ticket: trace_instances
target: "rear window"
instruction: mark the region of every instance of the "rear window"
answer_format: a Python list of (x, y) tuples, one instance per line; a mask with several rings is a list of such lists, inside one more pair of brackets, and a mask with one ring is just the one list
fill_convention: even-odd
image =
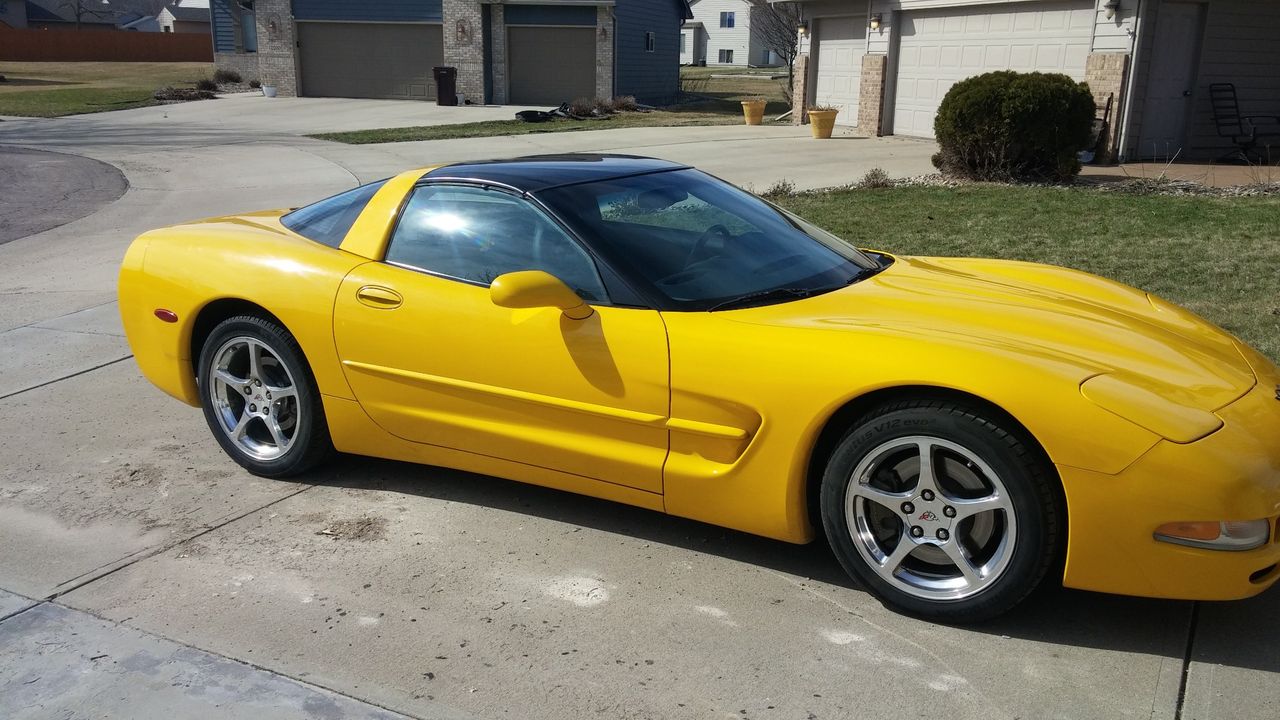
[(377, 191), (385, 184), (386, 180), (381, 180), (348, 191), (295, 210), (283, 216), (280, 221), (288, 229), (311, 240), (336, 248), (340, 245), (357, 218)]

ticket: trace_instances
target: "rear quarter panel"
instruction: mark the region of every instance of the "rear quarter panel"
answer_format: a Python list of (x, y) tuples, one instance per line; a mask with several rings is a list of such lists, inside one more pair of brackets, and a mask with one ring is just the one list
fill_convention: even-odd
[[(366, 259), (294, 235), (279, 224), (279, 211), (201, 222), (149, 232), (139, 237), (127, 252), (119, 278), (120, 309), (126, 334), (138, 365), (146, 377), (165, 392), (189, 404), (200, 406), (192, 355), (192, 336), (199, 313), (215, 301), (226, 299), (244, 300), (260, 306), (280, 320), (299, 342), (322, 393), (343, 398), (352, 397), (338, 361), (332, 337), (332, 312), (334, 297), (343, 277)], [(177, 313), (177, 323), (163, 322), (153, 312), (161, 307)]]

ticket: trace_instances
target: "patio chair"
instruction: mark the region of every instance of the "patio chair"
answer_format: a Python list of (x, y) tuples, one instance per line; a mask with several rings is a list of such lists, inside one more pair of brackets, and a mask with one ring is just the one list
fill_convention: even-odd
[(1251, 152), (1262, 162), (1269, 160), (1258, 148), (1259, 144), (1269, 151), (1270, 145), (1280, 146), (1280, 116), (1241, 116), (1234, 83), (1215, 83), (1210, 85), (1210, 98), (1218, 136), (1230, 139), (1235, 147), (1228, 153), (1220, 157), (1217, 161), (1242, 159), (1247, 163), (1252, 162)]

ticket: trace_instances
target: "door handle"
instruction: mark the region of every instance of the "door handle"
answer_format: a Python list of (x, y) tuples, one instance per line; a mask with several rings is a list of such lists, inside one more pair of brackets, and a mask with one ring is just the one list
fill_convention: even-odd
[(356, 293), (357, 300), (367, 306), (379, 309), (393, 309), (400, 306), (403, 301), (402, 295), (388, 288), (377, 286), (363, 286)]

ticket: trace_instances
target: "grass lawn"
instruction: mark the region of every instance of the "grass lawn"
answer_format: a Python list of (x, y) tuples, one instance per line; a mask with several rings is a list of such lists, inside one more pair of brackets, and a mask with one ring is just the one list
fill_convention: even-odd
[(1280, 355), (1280, 197), (1230, 198), (1135, 196), (1084, 189), (976, 186), (961, 188), (902, 188), (840, 191), (779, 199), (779, 203), (856, 244), (908, 255), (975, 256), (1036, 261), (1085, 270), (1131, 284), (1186, 307), (1225, 328), (1277, 361)]
[[(740, 101), (750, 97), (762, 97), (769, 101), (765, 116), (780, 114), (788, 109), (787, 94), (786, 68), (681, 67), (680, 72), (682, 92), (714, 99), (736, 107)], [(772, 79), (772, 75), (781, 75), (783, 79)]]
[(198, 79), (212, 75), (212, 63), (10, 62), (0, 60), (0, 73), (6, 76), (8, 82), (0, 83), (0, 115), (51, 117), (140, 107), (155, 104), (151, 93), (164, 86), (192, 86)]
[[(786, 111), (785, 80), (770, 80), (769, 73), (779, 72), (775, 70), (708, 68), (681, 68), (681, 83), (686, 96), (693, 101), (647, 113), (624, 113), (600, 120), (583, 121), (560, 119), (543, 123), (527, 123), (516, 120), (490, 121), (449, 125), (419, 126), (318, 134), (310, 137), (350, 144), (365, 144), (580, 131), (640, 127), (673, 127), (739, 124), (743, 123), (740, 101), (748, 97), (761, 96), (767, 98), (766, 120)], [(711, 77), (718, 74), (745, 75), (750, 77)]]

